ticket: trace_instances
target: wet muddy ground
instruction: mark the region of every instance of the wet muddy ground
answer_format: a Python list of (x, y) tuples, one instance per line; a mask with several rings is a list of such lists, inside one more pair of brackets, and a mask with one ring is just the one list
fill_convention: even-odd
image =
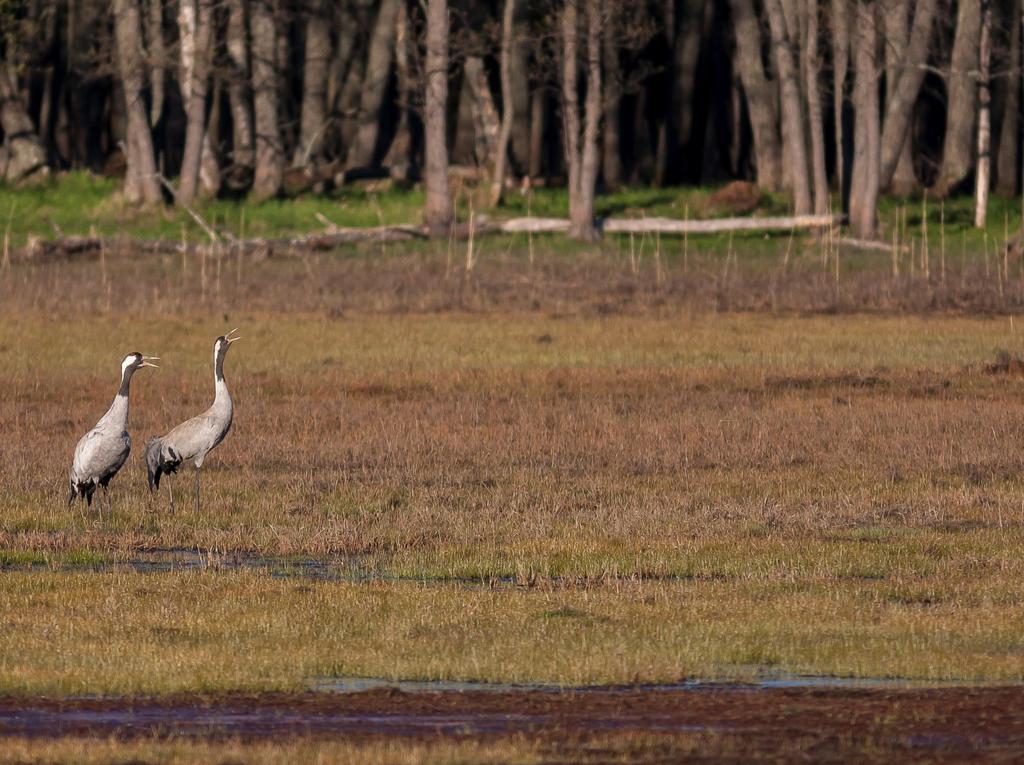
[(1009, 762), (1024, 759), (1024, 687), (946, 687), (938, 688), (850, 687), (695, 684), (670, 688), (607, 688), (550, 692), (521, 689), (415, 691), (380, 688), (347, 693), (268, 694), (95, 699), (0, 698), (0, 735), (49, 738), (65, 736), (263, 740), (300, 737), (362, 741), (378, 738), (485, 740), (522, 735), (548, 743), (560, 762), (572, 761), (571, 751), (592, 741), (633, 740), (628, 761), (662, 760), (677, 742), (706, 753), (708, 759), (737, 761), (775, 757), (816, 761)]

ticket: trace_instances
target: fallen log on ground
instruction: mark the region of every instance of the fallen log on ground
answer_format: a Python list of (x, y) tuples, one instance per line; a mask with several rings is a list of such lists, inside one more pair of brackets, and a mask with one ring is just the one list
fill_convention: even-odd
[(240, 253), (262, 258), (279, 254), (327, 251), (348, 244), (363, 242), (393, 242), (427, 238), (426, 232), (418, 226), (386, 226), (369, 228), (341, 228), (314, 234), (286, 237), (251, 238), (242, 240), (225, 238), (213, 243), (202, 244), (170, 240), (138, 240), (127, 237), (106, 237), (66, 236), (48, 240), (33, 238), (18, 253), (18, 258), (26, 260), (70, 259), (97, 255), (103, 251), (116, 252), (133, 251), (148, 254), (179, 254), (186, 252), (215, 254)]
[(841, 237), (834, 240), (834, 244), (839, 247), (864, 251), (870, 251), (891, 254), (894, 249), (900, 252), (905, 252), (908, 248), (904, 245), (897, 245), (895, 246), (891, 243), (878, 240), (868, 240), (846, 237)]
[(780, 231), (828, 228), (841, 222), (841, 217), (829, 215), (801, 215), (782, 217), (747, 217), (712, 219), (684, 219), (654, 218), (606, 219), (601, 226), (602, 231), (608, 233), (632, 233), (705, 234), (744, 231)]
[[(598, 222), (599, 229), (605, 233), (627, 233), (706, 234), (736, 231), (782, 231), (824, 228), (840, 224), (840, 216), (822, 215), (802, 215), (782, 217), (749, 217), (710, 219), (674, 219), (657, 217), (645, 218), (608, 218)], [(563, 233), (569, 230), (569, 220), (558, 218), (541, 218), (532, 217), (510, 219), (494, 225), (502, 233)]]
[[(33, 238), (15, 254), (18, 260), (70, 259), (95, 256), (104, 251), (113, 252), (132, 251), (147, 254), (205, 253), (210, 254), (244, 254), (260, 259), (273, 256), (328, 251), (349, 244), (369, 242), (387, 243), (429, 238), (424, 227), (411, 225), (399, 225), (358, 228), (339, 227), (331, 224), (322, 232), (288, 237), (264, 237), (241, 239), (209, 230), (209, 234), (217, 239), (207, 243), (194, 243), (171, 240), (136, 240), (128, 237), (62, 236), (52, 239)], [(820, 215), (805, 216), (729, 218), (705, 220), (683, 220), (663, 218), (605, 219), (599, 222), (600, 230), (607, 233), (709, 234), (736, 231), (785, 231), (824, 228), (839, 224), (838, 216)], [(462, 239), (469, 236), (471, 229), (474, 236), (491, 233), (566, 233), (570, 225), (568, 219), (526, 217), (493, 222), (481, 215), (471, 224), (458, 224), (452, 232), (453, 238)]]

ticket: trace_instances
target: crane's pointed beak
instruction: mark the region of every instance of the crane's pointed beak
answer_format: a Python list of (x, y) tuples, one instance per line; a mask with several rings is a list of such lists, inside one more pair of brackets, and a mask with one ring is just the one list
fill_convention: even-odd
[(150, 362), (160, 360), (160, 357), (155, 357), (143, 356), (141, 367), (148, 367), (159, 368), (159, 365)]
[(230, 330), (225, 336), (225, 339), (229, 344), (241, 339), (243, 339), (240, 336), (232, 337), (233, 333), (238, 332), (237, 328)]

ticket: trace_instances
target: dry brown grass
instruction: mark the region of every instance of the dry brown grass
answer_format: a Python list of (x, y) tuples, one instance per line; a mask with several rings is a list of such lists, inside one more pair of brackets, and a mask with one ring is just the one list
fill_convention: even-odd
[[(182, 278), (176, 263), (112, 260), (105, 275), (84, 266), (23, 268), (4, 274), (0, 332), (0, 420), (4, 425), (0, 464), (0, 548), (14, 561), (26, 553), (96, 551), (125, 556), (140, 548), (182, 547), (316, 557), (355, 555), (377, 573), (414, 578), (513, 578), (542, 592), (569, 587), (575, 600), (594, 590), (615, 613), (624, 581), (670, 577), (692, 585), (693, 608), (710, 612), (735, 595), (731, 617), (669, 657), (640, 656), (624, 670), (602, 651), (543, 668), (534, 660), (490, 665), (489, 678), (609, 678), (635, 671), (653, 679), (684, 672), (716, 674), (728, 663), (864, 674), (1021, 678), (1017, 625), (1024, 525), (1018, 455), (1020, 378), (985, 374), (983, 366), (1001, 347), (1016, 352), (1019, 341), (1011, 318), (709, 314), (627, 293), (627, 311), (597, 316), (596, 302), (615, 294), (588, 277), (610, 273), (599, 257), (546, 264), (536, 311), (515, 310), (536, 285), (503, 283), (508, 300), (478, 282), (464, 292), (490, 311), (401, 312), (439, 306), (438, 295), (455, 295), (438, 258), (401, 255), (380, 272), (366, 256), (248, 265), (237, 284), (224, 264), (219, 301), (210, 269), (204, 298), (193, 262)], [(183, 500), (173, 517), (146, 492), (139, 447), (148, 436), (204, 408), (212, 394), (209, 347), (213, 337), (234, 325), (245, 337), (227, 361), (238, 412), (234, 432), (207, 463), (202, 514)], [(141, 372), (134, 386), (132, 428), (137, 450), (114, 483), (115, 513), (102, 518), (64, 507), (64, 480), (74, 442), (109, 405), (120, 355), (136, 349), (164, 357), (163, 369)], [(401, 641), (366, 672), (402, 666), (401, 674), (472, 675), (463, 659), (425, 670), (429, 639), (414, 649)], [(896, 605), (876, 644), (855, 628), (871, 604)], [(473, 638), (491, 640), (511, 627), (497, 617)], [(452, 611), (479, 603), (478, 593), (459, 590)], [(507, 594), (494, 613), (528, 602)], [(217, 640), (218, 651), (234, 643), (230, 631)], [(183, 495), (192, 476), (176, 480)]]
[[(105, 550), (184, 546), (290, 555), (361, 554), (385, 570), (411, 575), (740, 575), (765, 565), (791, 566), (773, 552), (790, 550), (807, 565), (885, 575), (901, 570), (1011, 557), (1022, 539), (1015, 406), (1022, 386), (1017, 378), (983, 374), (980, 361), (1015, 342), (1007, 320), (846, 318), (772, 319), (762, 316), (562, 319), (503, 314), (484, 317), (228, 317), (247, 335), (228, 359), (228, 374), (237, 402), (236, 428), (207, 464), (203, 515), (181, 500), (177, 515), (166, 514), (166, 496), (148, 497), (138, 443), (205, 406), (212, 395), (207, 344), (224, 323), (96, 318), (91, 324), (23, 318), (0, 329), (6, 395), (0, 407), (9, 438), (0, 456), (6, 491), (0, 501), (0, 540), (6, 549)], [(108, 405), (120, 352), (136, 348), (165, 357), (164, 368), (139, 374), (132, 396), (136, 453), (114, 482), (115, 514), (100, 521), (63, 506), (63, 482), (73, 443)], [(182, 496), (192, 485), (187, 473), (175, 480)]]
[(946, 269), (940, 273), (937, 253), (931, 253), (927, 272), (919, 249), (900, 253), (895, 273), (891, 253), (838, 249), (830, 238), (749, 235), (694, 238), (685, 244), (677, 238), (608, 238), (597, 244), (583, 245), (558, 238), (537, 237), (531, 246), (525, 237), (483, 237), (475, 243), (473, 268), (467, 272), (465, 242), (421, 242), (357, 245), (341, 251), (255, 261), (226, 252), (221, 256), (153, 256), (124, 251), (73, 262), (22, 264), (0, 271), (0, 304), (50, 314), (87, 316), (99, 313), (136, 313), (309, 312), (334, 317), (354, 313), (413, 313), (447, 311), (520, 311), (592, 316), (750, 311), (801, 313), (902, 312), (963, 312), (1008, 314), (1024, 309), (1024, 262), (1017, 254), (1003, 255), (1001, 238), (972, 243), (970, 250), (953, 244), (952, 231)]
[[(157, 699), (0, 700), (5, 713), (20, 703), (20, 709), (63, 719), (80, 736), (57, 741), (0, 738), (0, 762), (41, 763), (313, 762), (318, 763), (574, 763), (578, 764), (708, 762), (1006, 763), (1018, 760), (1024, 744), (1019, 706), (1020, 688), (961, 688), (905, 690), (744, 689), (734, 687), (676, 692), (623, 691), (576, 693), (359, 694), (345, 697), (302, 694), (176, 696)], [(113, 718), (134, 720), (125, 741), (102, 737)], [(497, 733), (494, 721), (530, 726), (528, 732)], [(170, 712), (179, 720), (173, 731), (165, 727)], [(423, 723), (441, 721), (441, 730)], [(457, 719), (469, 728), (452, 728)], [(244, 730), (234, 739), (226, 732)]]
[(272, 763), (308, 763), (312, 765), (360, 765), (371, 762), (381, 765), (450, 765), (502, 763), (532, 764), (544, 761), (537, 746), (523, 740), (504, 740), (496, 743), (462, 742), (377, 741), (371, 742), (320, 741), (301, 738), (282, 742), (258, 743), (247, 741), (120, 741), (115, 738), (86, 738), (39, 740), (19, 738), (0, 740), (0, 763), (16, 763), (20, 765), (106, 765), (110, 763), (127, 763), (161, 765), (193, 765), (197, 763), (246, 763), (250, 765), (268, 765)]
[(491, 589), (405, 582), (362, 584), (292, 580), (248, 572), (139, 574), (7, 572), (0, 579), (0, 605), (6, 624), (0, 635), (0, 693), (59, 695), (185, 693), (190, 691), (301, 690), (331, 677), (371, 677), (555, 683), (561, 685), (675, 682), (689, 677), (743, 679), (765, 672), (936, 680), (1017, 681), (1024, 679), (1019, 629), (1024, 609), (1018, 585), (1024, 564), (1009, 561), (1005, 572), (953, 570), (923, 574), (907, 570), (879, 579), (819, 572), (828, 562), (802, 562), (785, 549), (774, 554), (788, 563), (788, 571), (768, 561), (761, 574), (670, 582), (615, 582), (589, 587), (564, 585)]

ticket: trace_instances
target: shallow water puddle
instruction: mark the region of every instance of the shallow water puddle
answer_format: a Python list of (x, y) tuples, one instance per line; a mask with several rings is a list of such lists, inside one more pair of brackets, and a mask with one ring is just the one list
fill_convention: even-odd
[(365, 558), (358, 556), (334, 556), (322, 559), (264, 556), (245, 553), (224, 553), (184, 548), (137, 551), (128, 556), (102, 560), (82, 562), (63, 560), (58, 555), (51, 561), (34, 561), (27, 563), (14, 563), (0, 566), (0, 570), (10, 570), (42, 572), (139, 573), (166, 573), (196, 571), (224, 571), (255, 570), (269, 573), (273, 577), (359, 582), (386, 578), (367, 565)]
[[(472, 692), (495, 693), (597, 693), (606, 694), (692, 692), (703, 691), (739, 691), (785, 689), (861, 689), (865, 690), (945, 688), (956, 687), (985, 687), (984, 684), (954, 681), (917, 680), (894, 678), (860, 678), (789, 674), (776, 674), (768, 676), (757, 676), (742, 680), (691, 679), (675, 683), (627, 685), (597, 685), (569, 686), (545, 683), (496, 683), (477, 681), (437, 680), (390, 680), (382, 678), (356, 677), (320, 678), (311, 683), (311, 691), (347, 694), (376, 690), (388, 690), (407, 694), (424, 693), (465, 693)], [(1005, 682), (998, 687), (1008, 687)]]
[(517, 586), (516, 580), (511, 576), (479, 578), (398, 576), (380, 571), (380, 558), (371, 559), (359, 555), (300, 558), (261, 555), (242, 552), (219, 553), (187, 548), (137, 551), (125, 556), (113, 556), (108, 560), (90, 560), (82, 562), (64, 559), (57, 555), (51, 560), (36, 560), (28, 562), (0, 563), (0, 571), (22, 571), (42, 573), (62, 572), (155, 574), (197, 571), (259, 571), (275, 578), (357, 583), (399, 581), (415, 582), (426, 585), (453, 585), (473, 589)]
[(383, 714), (292, 712), (285, 709), (199, 708), (188, 706), (157, 707), (148, 709), (135, 706), (125, 709), (29, 709), (3, 714), (0, 718), (0, 734), (52, 738), (71, 735), (114, 735), (125, 738), (183, 736), (201, 738), (217, 738), (233, 736), (277, 737), (282, 736), (330, 734), (364, 734), (418, 736), (425, 734), (448, 735), (481, 735), (527, 731), (543, 723), (543, 718), (522, 715), (492, 714), (437, 715), (429, 714)]
[(437, 737), (477, 737), (559, 729), (594, 731), (640, 730), (654, 732), (711, 731), (712, 725), (686, 723), (662, 716), (648, 719), (597, 712), (568, 719), (560, 709), (543, 706), (520, 711), (503, 699), (496, 709), (480, 708), (470, 696), (460, 692), (456, 704), (446, 703), (439, 693), (426, 702), (394, 693), (375, 694), (363, 692), (355, 705), (334, 705), (312, 696), (275, 697), (270, 701), (256, 697), (246, 700), (208, 700), (197, 698), (195, 703), (168, 703), (147, 699), (100, 700), (74, 699), (61, 702), (42, 700), (8, 701), (0, 705), (0, 736), (23, 736), (37, 738), (57, 738), (67, 736), (116, 736), (120, 738), (274, 738), (300, 735), (347, 738), (372, 736)]
[(601, 733), (631, 735), (638, 732), (681, 735), (737, 736), (751, 746), (777, 742), (780, 729), (795, 740), (855, 741), (861, 737), (889, 747), (963, 752), (996, 751), (1024, 752), (1024, 686), (895, 687), (893, 682), (796, 676), (740, 684), (692, 682), (668, 686), (597, 686), (578, 689), (460, 682), (392, 682), (368, 678), (341, 678), (321, 681), (313, 693), (181, 694), (165, 697), (85, 698), (0, 698), (0, 735), (51, 738), (67, 736), (115, 736), (119, 738), (268, 739), (301, 736), (348, 739), (397, 736), (418, 739), (445, 737), (483, 738), (523, 733), (557, 739)]

